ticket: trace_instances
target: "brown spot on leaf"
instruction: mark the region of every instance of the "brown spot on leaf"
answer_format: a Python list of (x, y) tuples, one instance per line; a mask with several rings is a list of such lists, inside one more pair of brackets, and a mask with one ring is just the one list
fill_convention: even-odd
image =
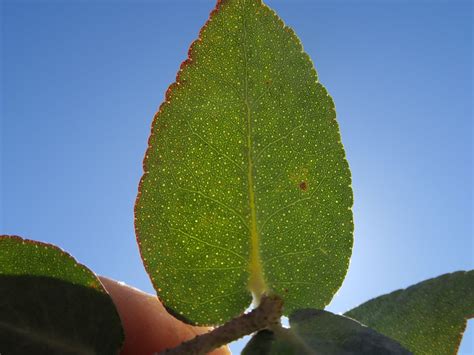
[(308, 187), (307, 184), (307, 182), (306, 181), (302, 181), (299, 183), (299, 187), (302, 191), (306, 191)]

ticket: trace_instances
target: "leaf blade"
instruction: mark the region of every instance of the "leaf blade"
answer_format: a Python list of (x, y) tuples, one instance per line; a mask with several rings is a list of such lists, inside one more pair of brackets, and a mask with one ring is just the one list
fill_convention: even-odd
[(259, 354), (263, 355), (290, 354), (328, 354), (341, 355), (345, 354), (374, 355), (388, 354), (407, 355), (411, 354), (408, 350), (404, 349), (399, 343), (363, 325), (352, 319), (325, 311), (310, 309), (303, 309), (295, 312), (290, 317), (291, 329), (281, 329), (273, 333), (268, 331), (259, 332), (254, 336), (244, 349), (243, 354)]
[(471, 270), (442, 275), (416, 284), (406, 289), (396, 291), (373, 299), (347, 312), (346, 315), (359, 321), (398, 341), (416, 354), (456, 354), (460, 344), (468, 319), (474, 317), (474, 271)]
[[(189, 59), (182, 65), (176, 83), (170, 86), (166, 98), (154, 120), (135, 209), (137, 238), (147, 271), (165, 304), (192, 322), (199, 324), (220, 323), (242, 312), (250, 302), (249, 288), (257, 300), (262, 292), (272, 290), (283, 296), (287, 313), (302, 305), (323, 308), (340, 286), (347, 270), (352, 247), (352, 195), (349, 170), (335, 117), (334, 105), (326, 90), (317, 80), (316, 72), (297, 38), (270, 9), (257, 0), (228, 0), (219, 2), (196, 42), (191, 46)], [(302, 255), (291, 260), (291, 275), (285, 256), (296, 250)], [(209, 279), (219, 279), (219, 285), (210, 285)], [(196, 297), (189, 301), (190, 291)], [(190, 281), (186, 288), (180, 285)]]

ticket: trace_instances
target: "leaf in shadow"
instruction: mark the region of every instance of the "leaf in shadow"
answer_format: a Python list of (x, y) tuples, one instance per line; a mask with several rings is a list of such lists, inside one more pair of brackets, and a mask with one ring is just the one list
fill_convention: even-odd
[(76, 262), (72, 257), (56, 247), (51, 245), (10, 236), (0, 236), (0, 354), (11, 355), (36, 354), (65, 355), (72, 354), (79, 355), (94, 354), (115, 355), (120, 350), (124, 337), (120, 319), (113, 302), (95, 275), (84, 266)]

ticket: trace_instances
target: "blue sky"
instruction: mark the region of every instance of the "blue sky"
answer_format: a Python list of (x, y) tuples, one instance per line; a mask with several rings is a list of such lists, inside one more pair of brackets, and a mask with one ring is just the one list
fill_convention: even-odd
[[(53, 0), (20, 1), (2, 0), (1, 5), (1, 119), (0, 232), (56, 243), (97, 272), (154, 292), (140, 261), (133, 230), (133, 207), (152, 118), (188, 49), (214, 5), (214, 0), (171, 1)], [(454, 0), (319, 1), (267, 0), (268, 4), (296, 31), (314, 62), (321, 80), (335, 100), (344, 144), (352, 171), (355, 197), (355, 246), (348, 277), (328, 309), (342, 312), (370, 298), (446, 272), (473, 268), (473, 206), (472, 35), (473, 11), (471, 2)], [(462, 346), (461, 354), (474, 353), (474, 325), (472, 321)]]

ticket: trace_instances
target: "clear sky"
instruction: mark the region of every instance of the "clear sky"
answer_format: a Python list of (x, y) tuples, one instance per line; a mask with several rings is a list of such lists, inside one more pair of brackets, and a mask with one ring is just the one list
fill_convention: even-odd
[[(1, 159), (0, 232), (56, 243), (97, 272), (125, 282), (149, 292), (153, 290), (140, 260), (133, 231), (133, 207), (152, 118), (188, 49), (214, 5), (214, 0), (163, 1), (63, 0), (2, 0), (1, 5)], [(320, 78), (335, 100), (343, 139), (353, 176), (355, 227), (354, 253), (346, 280), (328, 309), (342, 312), (370, 298), (447, 272), (473, 268), (473, 111), (472, 102), (473, 10), (471, 1), (449, 0), (322, 1), (268, 0), (268, 4), (296, 31), (314, 62)], [(474, 354), (474, 322), (470, 322), (461, 354)], [(241, 342), (233, 345), (234, 350), (241, 348)]]

